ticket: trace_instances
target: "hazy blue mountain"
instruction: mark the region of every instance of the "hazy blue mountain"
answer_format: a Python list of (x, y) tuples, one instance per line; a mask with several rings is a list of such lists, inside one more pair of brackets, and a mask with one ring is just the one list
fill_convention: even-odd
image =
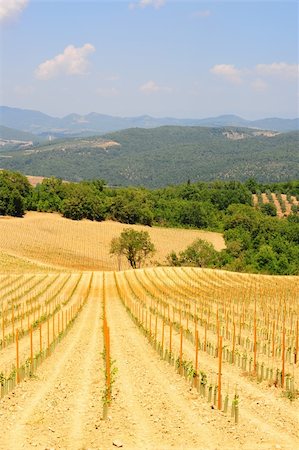
[(156, 118), (146, 115), (134, 117), (117, 117), (93, 112), (86, 115), (70, 114), (62, 118), (52, 117), (38, 111), (0, 106), (0, 124), (4, 126), (40, 135), (57, 137), (80, 136), (89, 136), (131, 128), (154, 128), (167, 125), (178, 126), (196, 126), (219, 127), (228, 126), (257, 128), (278, 131), (290, 131), (299, 129), (299, 119), (290, 119), (268, 118), (252, 121), (247, 120), (235, 115), (225, 115), (202, 119), (180, 119), (168, 117), (162, 118)]

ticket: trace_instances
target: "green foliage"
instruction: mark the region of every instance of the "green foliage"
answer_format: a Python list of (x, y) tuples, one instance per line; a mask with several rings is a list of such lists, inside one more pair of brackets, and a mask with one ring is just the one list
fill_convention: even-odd
[(0, 171), (0, 215), (9, 215), (13, 216), (22, 217), (25, 211), (26, 199), (30, 196), (31, 188), (27, 179), (27, 178), (19, 173), (12, 172), (4, 170), (5, 171)]
[[(260, 182), (266, 183), (296, 178), (299, 172), (298, 145), (298, 132), (290, 132), (271, 137), (254, 136), (255, 130), (235, 128), (216, 128), (166, 126), (153, 129), (130, 129), (112, 133), (99, 137), (56, 141), (33, 149), (29, 156), (24, 149), (5, 153), (11, 158), (5, 158), (1, 161), (2, 167), (12, 170), (19, 170), (24, 173), (58, 177), (73, 181), (96, 178), (105, 178), (110, 185), (125, 186), (144, 186), (152, 188), (182, 183), (189, 179), (194, 182), (201, 180), (207, 181), (216, 179), (244, 181), (253, 177)], [(247, 135), (245, 139), (236, 140), (228, 139), (224, 133), (234, 131)], [(115, 141), (118, 145), (101, 148), (103, 140)], [(285, 193), (285, 189), (278, 189)], [(248, 187), (252, 188), (252, 183)]]
[(119, 190), (114, 196), (110, 198), (109, 213), (110, 218), (123, 223), (132, 224), (139, 223), (145, 225), (151, 226), (153, 222), (152, 203), (149, 197), (149, 192), (143, 189), (135, 189), (129, 188), (127, 189)]
[(64, 217), (76, 220), (86, 219), (100, 221), (105, 220), (106, 208), (105, 200), (102, 196), (94, 194), (93, 187), (87, 184), (79, 183), (80, 184), (69, 186), (71, 185), (66, 186), (66, 195), (61, 204), (61, 211)]
[(179, 253), (179, 256), (173, 251), (167, 258), (167, 260), (170, 265), (177, 266), (184, 266), (207, 267), (216, 267), (218, 260), (218, 252), (214, 248), (212, 244), (206, 241), (198, 239), (191, 244), (191, 245), (187, 247), (185, 251)]
[(277, 215), (277, 209), (274, 204), (270, 203), (266, 203), (260, 206), (260, 208), (261, 212), (267, 215), (274, 217)]
[[(274, 216), (274, 205), (268, 204), (258, 209), (251, 207), (251, 190), (256, 188), (256, 183), (249, 179), (247, 183), (218, 181), (192, 183), (188, 181), (180, 185), (151, 190), (133, 187), (127, 188), (108, 188), (102, 180), (82, 181), (78, 183), (66, 183), (59, 179), (52, 177), (33, 188), (29, 184), (26, 177), (18, 173), (0, 170), (0, 215), (12, 215), (21, 217), (26, 209), (49, 212), (61, 212), (65, 217), (76, 220), (87, 219), (101, 221), (107, 218), (130, 224), (138, 223), (151, 226), (158, 225), (163, 226), (201, 228), (218, 231), (223, 231), (227, 249), (217, 253), (211, 245), (202, 241), (196, 241), (184, 251), (178, 254), (172, 252), (168, 257), (168, 263), (172, 265), (187, 265), (224, 268), (229, 270), (275, 274), (299, 274), (299, 217), (297, 207), (293, 205), (293, 213), (287, 218), (279, 219)], [(125, 235), (125, 239), (116, 238), (111, 248), (111, 253), (120, 256), (126, 256), (132, 267), (139, 267), (152, 251), (150, 246), (144, 248), (135, 235), (131, 237), (134, 244), (132, 248), (129, 243), (129, 236)], [(276, 193), (283, 192), (283, 185), (289, 190), (289, 196), (299, 192), (299, 182), (293, 181), (276, 186)], [(264, 191), (273, 192), (272, 186), (258, 186)], [(133, 254), (133, 249), (140, 252)]]
[(111, 255), (121, 256), (121, 255), (125, 256), (129, 263), (130, 263), (131, 267), (135, 269), (141, 267), (141, 266), (147, 258), (155, 252), (155, 248), (153, 244), (150, 239), (149, 233), (146, 231), (141, 231), (139, 232), (133, 229), (124, 229), (120, 236), (117, 238), (113, 238), (111, 242), (110, 251)]

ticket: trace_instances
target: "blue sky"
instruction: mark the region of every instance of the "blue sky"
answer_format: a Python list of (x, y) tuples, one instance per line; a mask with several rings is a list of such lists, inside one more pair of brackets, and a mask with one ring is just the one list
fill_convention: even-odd
[(165, 116), (199, 118), (223, 114), (237, 114), (249, 119), (273, 116), (286, 117), (298, 117), (298, 1), (290, 1), (191, 1), (149, 0), (115, 1), (88, 1), (0, 0), (1, 104), (16, 107), (36, 109), (55, 116), (62, 116), (72, 112), (84, 114), (94, 111), (105, 114), (128, 116), (147, 114), (159, 117)]

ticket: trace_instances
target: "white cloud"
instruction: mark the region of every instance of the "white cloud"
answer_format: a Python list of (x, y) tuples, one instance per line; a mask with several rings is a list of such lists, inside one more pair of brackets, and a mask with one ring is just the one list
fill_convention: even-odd
[(117, 89), (112, 87), (113, 88), (99, 88), (96, 90), (96, 94), (102, 97), (114, 97), (118, 95), (119, 95), (119, 93)]
[(298, 77), (299, 73), (299, 65), (297, 64), (290, 64), (283, 62), (275, 62), (271, 64), (260, 64), (256, 65), (255, 69), (256, 71), (259, 75), (268, 76), (274, 76), (282, 78), (294, 78)]
[(95, 47), (88, 43), (81, 47), (77, 47), (77, 48), (72, 45), (67, 46), (62, 54), (59, 54), (52, 59), (44, 62), (39, 65), (35, 72), (35, 76), (39, 79), (43, 80), (47, 80), (62, 74), (73, 75), (80, 75), (86, 73), (88, 65), (87, 55), (95, 51)]
[(242, 81), (241, 74), (242, 76), (242, 70), (238, 69), (233, 65), (229, 64), (220, 64), (213, 66), (210, 70), (210, 72), (216, 75), (224, 77), (227, 80), (235, 84), (240, 84)]
[(28, 2), (28, 0), (0, 0), (0, 22), (7, 20), (5, 19), (10, 19), (14, 18), (21, 13), (23, 9), (27, 6)]
[(197, 18), (205, 18), (210, 16), (211, 15), (211, 11), (209, 10), (198, 10), (200, 11), (195, 11), (192, 15), (192, 17)]
[(148, 94), (153, 93), (164, 91), (165, 92), (171, 92), (172, 90), (171, 88), (164, 86), (160, 86), (155, 82), (151, 80), (147, 82), (139, 87), (139, 89), (140, 91)]
[(166, 4), (166, 0), (140, 0), (137, 2), (132, 2), (129, 4), (129, 8), (131, 9), (140, 8), (145, 8), (149, 6), (151, 6), (155, 8), (155, 9), (159, 9)]
[(265, 92), (268, 88), (268, 84), (263, 80), (259, 78), (257, 79), (255, 79), (251, 84), (251, 86), (254, 91), (261, 92)]

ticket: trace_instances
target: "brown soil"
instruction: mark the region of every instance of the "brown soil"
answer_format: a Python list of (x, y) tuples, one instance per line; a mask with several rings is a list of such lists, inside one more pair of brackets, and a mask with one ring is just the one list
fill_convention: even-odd
[[(76, 450), (89, 449), (106, 450), (117, 448), (112, 443), (121, 443), (124, 449), (137, 450), (141, 449), (164, 450), (168, 449), (201, 450), (239, 449), (250, 450), (274, 450), (278, 449), (293, 450), (299, 446), (297, 405), (279, 396), (275, 389), (260, 385), (246, 377), (241, 378), (236, 367), (226, 364), (224, 370), (233, 386), (237, 382), (241, 393), (240, 412), (240, 423), (236, 426), (230, 417), (212, 408), (210, 404), (203, 400), (184, 378), (179, 376), (169, 364), (161, 360), (131, 319), (120, 301), (112, 272), (106, 273), (107, 317), (111, 335), (111, 356), (118, 371), (113, 389), (113, 398), (107, 421), (102, 420), (102, 394), (104, 381), (102, 351), (102, 291), (103, 273), (94, 273), (91, 292), (87, 303), (69, 333), (57, 347), (53, 355), (46, 360), (38, 370), (35, 377), (22, 383), (9, 395), (0, 401), (1, 428), (0, 433), (0, 450), (36, 449), (40, 450), (53, 449)], [(216, 360), (200, 351), (200, 364), (202, 368), (216, 370)], [(221, 286), (221, 272), (203, 271), (203, 278)], [(184, 353), (191, 356), (193, 350), (191, 344), (184, 343)], [(222, 281), (227, 284), (233, 279), (233, 275), (224, 273)], [(240, 286), (248, 279), (236, 274), (236, 279)], [(178, 335), (174, 335), (174, 342), (178, 345)], [(270, 282), (271, 277), (264, 278)]]

